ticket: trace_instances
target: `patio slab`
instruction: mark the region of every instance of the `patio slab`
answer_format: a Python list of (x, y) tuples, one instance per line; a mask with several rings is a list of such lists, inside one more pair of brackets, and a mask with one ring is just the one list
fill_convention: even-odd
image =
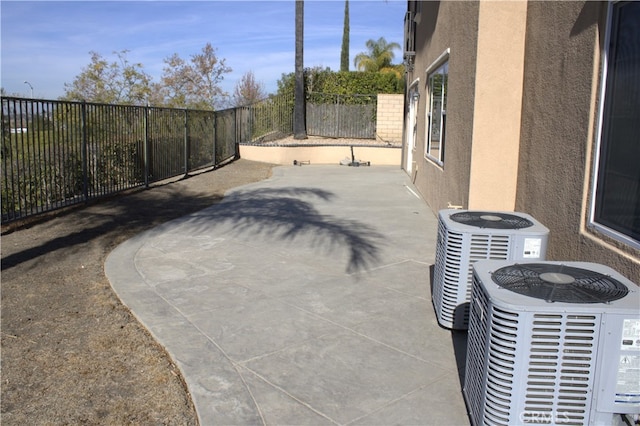
[(116, 293), (170, 354), (183, 373), (202, 425), (285, 424), (308, 425), (335, 424), (469, 424), (461, 389), (467, 335), (443, 329), (437, 324), (430, 297), (430, 274), (434, 262), (437, 218), (411, 185), (408, 176), (396, 166), (349, 167), (345, 166), (304, 165), (276, 167), (271, 179), (231, 190), (219, 204), (160, 226), (123, 243), (109, 255), (104, 269)]

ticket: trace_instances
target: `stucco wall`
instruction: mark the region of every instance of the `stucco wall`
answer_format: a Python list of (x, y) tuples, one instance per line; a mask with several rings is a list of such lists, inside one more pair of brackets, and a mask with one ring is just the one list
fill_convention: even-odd
[[(414, 68), (407, 78), (408, 85), (417, 80), (420, 94), (417, 118), (417, 138), (416, 147), (413, 157), (415, 164), (412, 176), (419, 191), (435, 212), (450, 205), (466, 205), (469, 193), (469, 181), (475, 86), (475, 73), (478, 15), (478, 2), (444, 2), (421, 2), (421, 12), (416, 33), (416, 56)], [(439, 165), (425, 157), (426, 102), (428, 97), (426, 93), (426, 69), (448, 48), (450, 49), (447, 105), (446, 146), (444, 166)]]
[(526, 2), (482, 1), (479, 7), (477, 57), (475, 80), (475, 89), (471, 169), (469, 179), (470, 190), (467, 205), (469, 209), (484, 210), (513, 211), (515, 206), (521, 114), (525, 38), (527, 7)]
[(619, 271), (636, 283), (640, 275), (639, 252), (614, 241), (588, 228), (592, 173), (597, 133), (598, 100), (600, 83), (600, 46), (604, 44), (606, 25), (606, 3), (588, 2), (552, 2), (553, 8), (547, 2), (530, 2), (528, 8), (523, 110), (516, 209), (528, 212), (550, 228), (548, 257), (555, 260), (577, 260), (604, 263)]
[[(240, 156), (244, 159), (282, 165), (292, 165), (294, 161), (312, 164), (333, 164), (337, 165), (346, 160), (350, 161), (352, 157), (351, 146), (297, 146), (293, 147), (281, 146), (240, 145)], [(370, 166), (389, 165), (400, 166), (401, 149), (396, 147), (353, 146), (353, 156), (356, 161), (369, 162)]]
[[(465, 208), (510, 209), (530, 213), (551, 230), (547, 255), (550, 260), (572, 260), (603, 263), (619, 271), (633, 281), (638, 282), (640, 275), (640, 251), (597, 232), (589, 222), (598, 121), (602, 49), (606, 32), (607, 2), (575, 1), (553, 2), (466, 2), (422, 2), (421, 18), (417, 25), (415, 66), (407, 77), (407, 87), (416, 82), (420, 93), (417, 132), (417, 146), (413, 154), (415, 165), (412, 176), (418, 189), (435, 212), (451, 203)], [(445, 160), (442, 167), (425, 158), (426, 69), (446, 48), (450, 48)]]
[(376, 128), (376, 137), (385, 141), (397, 143), (402, 142), (403, 116), (403, 106), (404, 96), (401, 94), (378, 94), (377, 99)]

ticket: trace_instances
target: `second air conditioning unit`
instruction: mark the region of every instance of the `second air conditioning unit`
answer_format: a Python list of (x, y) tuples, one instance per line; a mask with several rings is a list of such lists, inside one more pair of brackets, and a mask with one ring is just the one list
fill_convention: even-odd
[(517, 212), (497, 212), (444, 209), (439, 212), (438, 232), (432, 291), (432, 299), (438, 322), (441, 326), (451, 329), (464, 330), (468, 329), (469, 302), (472, 278), (472, 265), (475, 261), (488, 259), (501, 260), (545, 260), (549, 230), (529, 214)]
[(474, 264), (474, 276), (468, 336), (466, 367), (463, 392), (474, 425), (550, 424), (591, 425), (615, 425), (630, 422), (640, 411), (640, 294), (636, 285), (615, 271), (603, 265), (581, 262), (528, 262), (482, 261)]

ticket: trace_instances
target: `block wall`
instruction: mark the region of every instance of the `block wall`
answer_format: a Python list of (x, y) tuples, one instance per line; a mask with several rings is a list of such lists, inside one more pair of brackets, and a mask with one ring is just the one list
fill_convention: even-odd
[(376, 134), (377, 139), (392, 142), (402, 142), (403, 118), (403, 102), (404, 96), (401, 94), (378, 94)]

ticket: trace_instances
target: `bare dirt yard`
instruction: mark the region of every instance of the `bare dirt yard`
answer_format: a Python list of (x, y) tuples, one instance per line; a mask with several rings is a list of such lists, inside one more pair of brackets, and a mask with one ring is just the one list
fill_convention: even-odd
[(81, 424), (197, 425), (195, 411), (179, 371), (165, 351), (138, 322), (112, 291), (103, 269), (105, 258), (118, 244), (140, 232), (170, 220), (207, 207), (219, 201), (229, 188), (269, 178), (273, 165), (239, 160), (221, 168), (148, 189), (135, 191), (106, 200), (57, 212), (27, 223), (3, 225), (1, 241), (1, 404), (0, 423), (4, 425)]

